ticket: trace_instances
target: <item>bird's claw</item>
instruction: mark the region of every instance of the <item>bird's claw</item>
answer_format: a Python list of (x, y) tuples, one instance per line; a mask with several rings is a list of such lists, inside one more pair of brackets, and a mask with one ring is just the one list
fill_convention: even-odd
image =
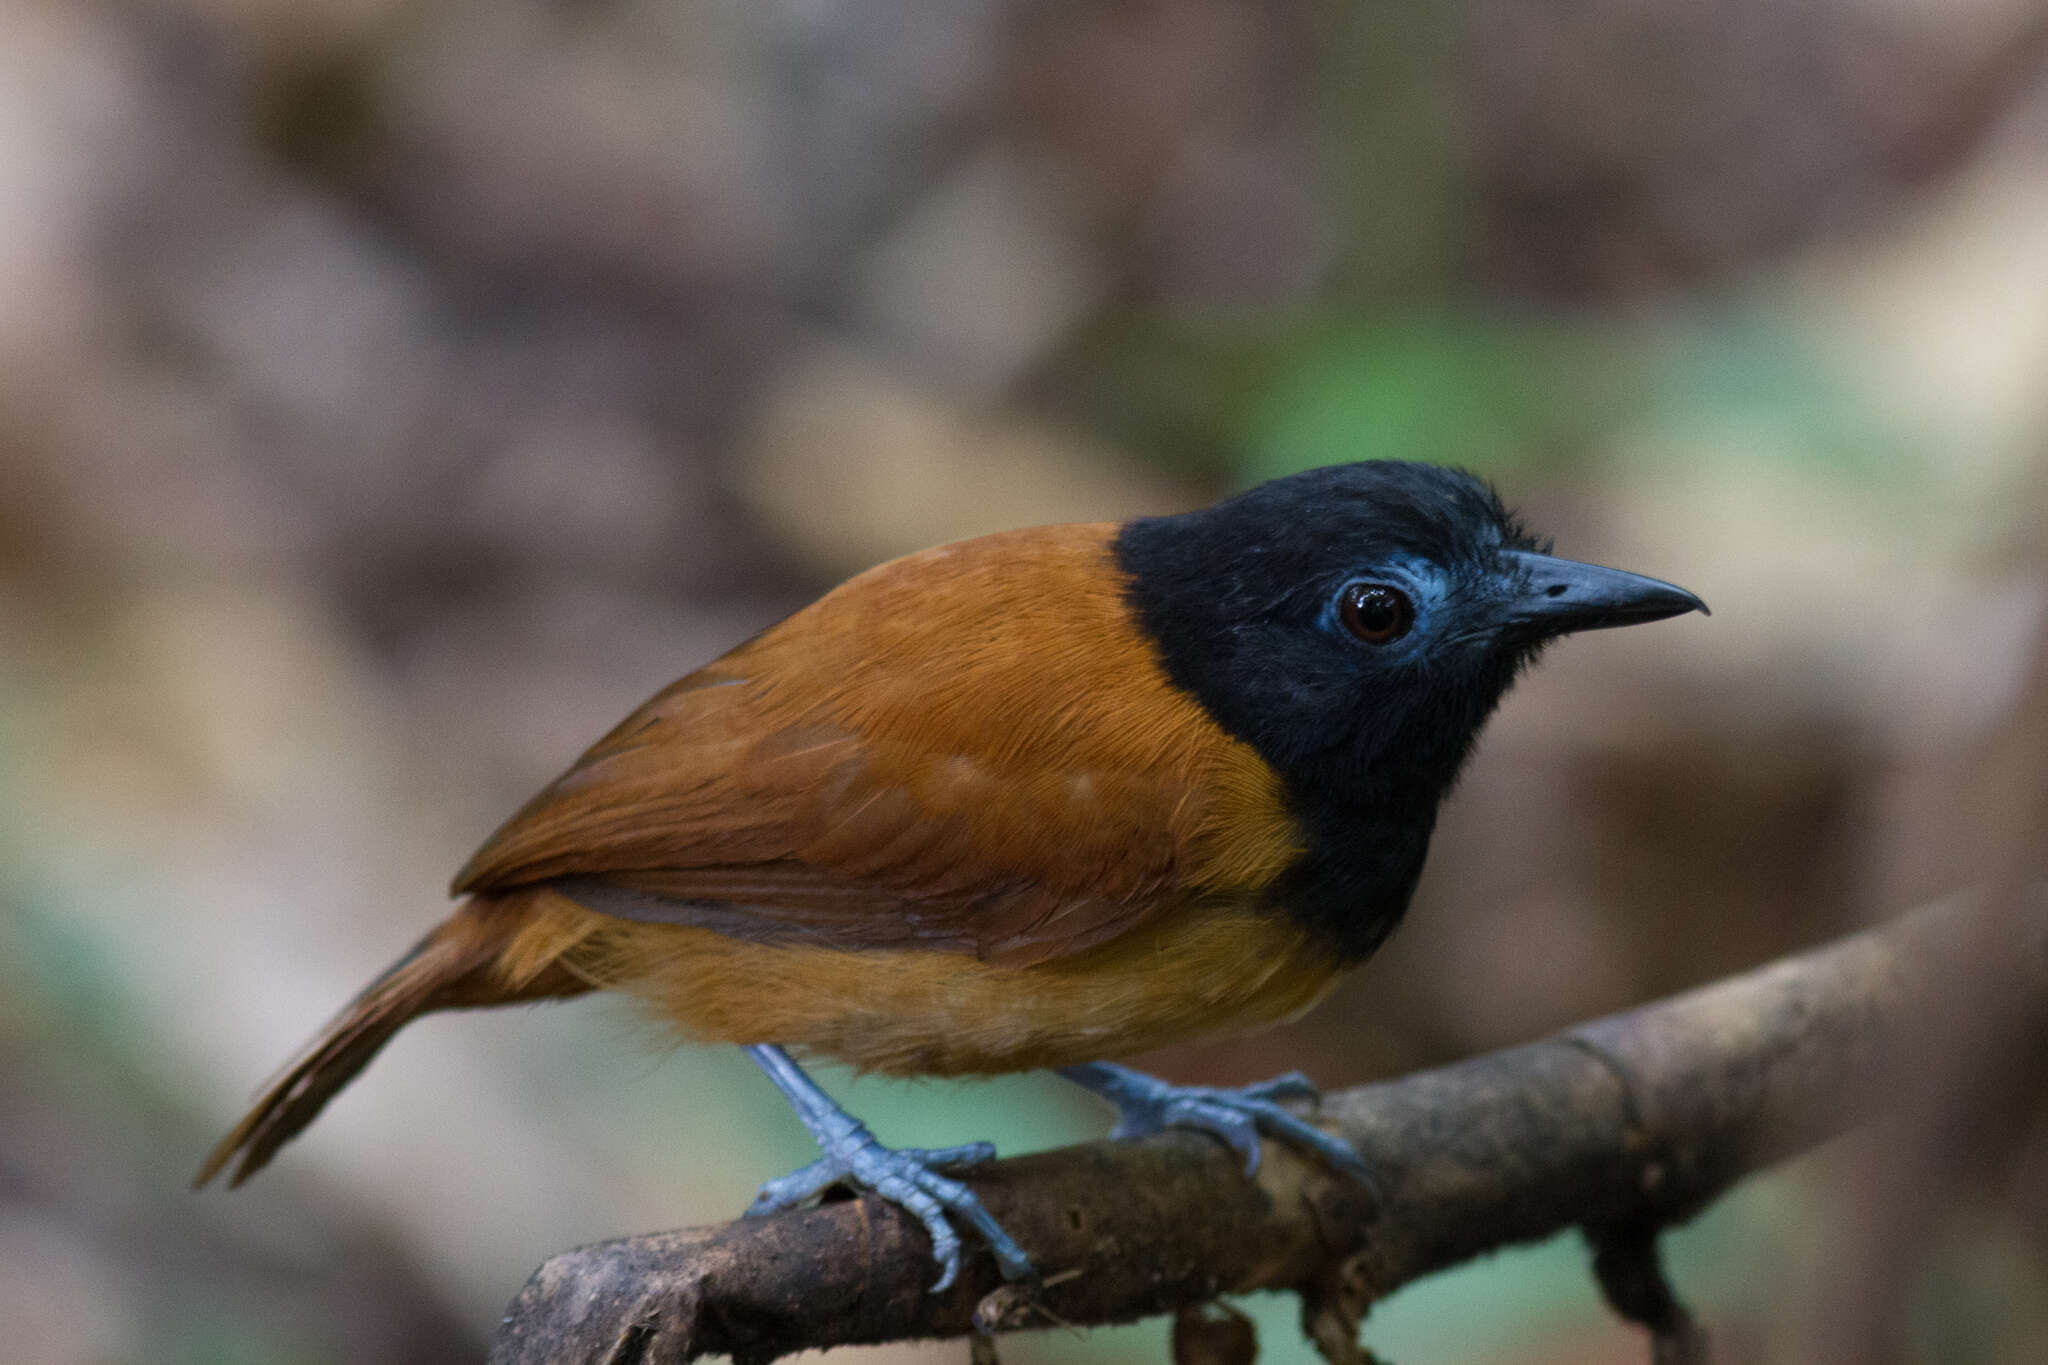
[(966, 1186), (940, 1172), (979, 1165), (995, 1158), (995, 1147), (987, 1141), (942, 1149), (889, 1149), (862, 1131), (828, 1146), (824, 1157), (797, 1171), (764, 1184), (744, 1215), (753, 1218), (793, 1207), (839, 1182), (871, 1191), (916, 1217), (931, 1240), (933, 1257), (942, 1271), (930, 1292), (942, 1292), (956, 1282), (963, 1242), (944, 1215), (950, 1212), (972, 1227), (988, 1245), (1006, 1279), (1028, 1278), (1034, 1271), (1027, 1256)]
[(1173, 1127), (1192, 1127), (1218, 1136), (1244, 1158), (1246, 1177), (1256, 1174), (1261, 1158), (1261, 1133), (1316, 1153), (1333, 1168), (1371, 1185), (1370, 1169), (1347, 1142), (1309, 1123), (1278, 1103), (1287, 1099), (1320, 1100), (1320, 1094), (1303, 1073), (1294, 1072), (1240, 1088), (1177, 1086), (1126, 1068), (1097, 1063), (1087, 1068), (1071, 1068), (1064, 1074), (1111, 1100), (1120, 1112), (1111, 1136), (1117, 1139), (1142, 1137)]

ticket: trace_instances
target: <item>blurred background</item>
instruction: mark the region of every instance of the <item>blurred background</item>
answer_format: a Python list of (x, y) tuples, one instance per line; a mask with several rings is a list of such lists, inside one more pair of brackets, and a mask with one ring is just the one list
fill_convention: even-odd
[[(1141, 1059), (1178, 1080), (1239, 1083), (1297, 1066), (1341, 1086), (1494, 1048), (1759, 962), (1966, 886), (1979, 871), (1957, 821), (2022, 681), (2048, 600), (2048, 6), (2037, 0), (1456, 0), (1388, 6), (1317, 0), (443, 0), (0, 0), (0, 1341), (17, 1361), (344, 1365), (477, 1359), (505, 1302), (546, 1255), (581, 1241), (725, 1218), (812, 1148), (775, 1093), (736, 1050), (681, 1049), (613, 1001), (435, 1019), (407, 1033), (272, 1170), (239, 1195), (187, 1193), (190, 1171), (262, 1077), (441, 912), (445, 879), (499, 819), (641, 698), (865, 565), (924, 545), (1017, 524), (1179, 510), (1287, 470), (1377, 455), (1457, 462), (1488, 475), (1563, 552), (1683, 582), (1715, 615), (1566, 642), (1509, 698), (1445, 816), (1416, 909), (1394, 943), (1308, 1020), (1249, 1040)], [(1757, 1180), (1673, 1239), (1679, 1284), (1734, 1359), (1814, 1360), (1885, 1169), (1852, 1141)], [(1890, 1358), (1953, 1363), (2048, 1355), (2048, 1140), (1978, 1163), (1922, 1222), (1881, 1319)], [(1574, 1238), (1425, 1281), (1375, 1311), (1364, 1340), (1398, 1361), (1634, 1362), (1643, 1341), (1602, 1309)], [(1041, 1147), (1101, 1133), (1108, 1115), (1059, 1082), (858, 1083), (823, 1075), (890, 1142)], [(1164, 1359), (1164, 1325), (1006, 1341), (1013, 1362)], [(1252, 1299), (1268, 1361), (1306, 1361), (1290, 1299)], [(960, 1359), (958, 1345), (847, 1353), (878, 1362)]]

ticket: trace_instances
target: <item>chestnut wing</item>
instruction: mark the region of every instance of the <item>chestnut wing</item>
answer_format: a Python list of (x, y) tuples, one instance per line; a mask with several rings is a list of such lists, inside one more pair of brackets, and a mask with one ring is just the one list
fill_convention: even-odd
[[(1167, 682), (1131, 621), (1099, 527), (1061, 527), (965, 542), (872, 571), (652, 699), (493, 836), (455, 882), (458, 894), (553, 880), (586, 907), (627, 918), (700, 925), (742, 938), (807, 940), (854, 948), (923, 947), (1019, 964), (1059, 957), (1123, 933), (1158, 907), (1217, 892), (1268, 879), (1292, 853), (1292, 830), (1264, 767)], [(993, 618), (984, 608), (991, 597), (1016, 604)]]

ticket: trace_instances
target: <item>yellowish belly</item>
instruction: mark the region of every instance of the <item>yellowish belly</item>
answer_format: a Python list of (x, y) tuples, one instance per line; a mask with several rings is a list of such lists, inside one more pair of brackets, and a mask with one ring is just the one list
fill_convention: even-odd
[(993, 966), (963, 955), (912, 951), (857, 951), (748, 943), (702, 929), (608, 921), (565, 954), (562, 962), (594, 982), (639, 996), (692, 1040), (776, 1044), (883, 1073), (907, 1075), (993, 1074), (1123, 1056), (1181, 1040), (1243, 1031), (1291, 1018), (1318, 1002), (1336, 980), (1337, 965), (1281, 917), (1228, 910), (1164, 912), (1125, 935), (1073, 957), (1022, 967)]

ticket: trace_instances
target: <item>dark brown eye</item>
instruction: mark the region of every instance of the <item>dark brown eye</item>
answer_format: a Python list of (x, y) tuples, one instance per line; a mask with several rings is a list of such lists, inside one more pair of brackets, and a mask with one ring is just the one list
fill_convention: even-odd
[(1413, 625), (1414, 611), (1409, 598), (1398, 589), (1380, 584), (1360, 583), (1345, 587), (1340, 599), (1340, 615), (1344, 625), (1357, 638), (1371, 644), (1385, 644), (1404, 636)]

